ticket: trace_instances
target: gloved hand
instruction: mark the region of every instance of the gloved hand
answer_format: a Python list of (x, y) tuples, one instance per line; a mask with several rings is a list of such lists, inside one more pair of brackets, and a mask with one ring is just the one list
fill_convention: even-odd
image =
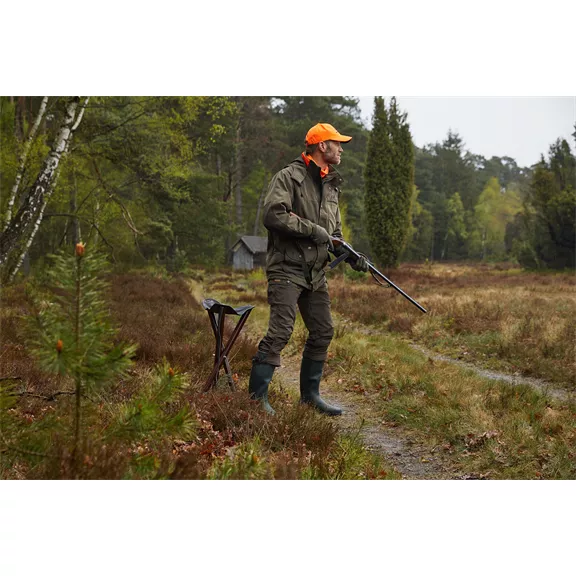
[(333, 246), (331, 238), (326, 229), (319, 225), (314, 224), (313, 232), (310, 237), (315, 244), (319, 245), (328, 244), (329, 250), (333, 250)]
[(369, 268), (368, 265), (368, 260), (364, 254), (360, 253), (360, 257), (354, 260), (351, 258), (346, 260), (350, 265), (353, 270), (363, 272), (368, 272)]

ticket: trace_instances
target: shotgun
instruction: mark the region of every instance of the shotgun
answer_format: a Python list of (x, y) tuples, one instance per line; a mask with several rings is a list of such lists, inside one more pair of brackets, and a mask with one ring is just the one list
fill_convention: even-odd
[[(332, 269), (336, 267), (339, 263), (350, 258), (357, 259), (362, 256), (365, 257), (357, 252), (347, 243), (339, 238), (333, 237), (331, 238), (334, 248), (332, 251), (338, 257), (329, 264), (329, 268)], [(413, 304), (424, 313), (427, 313), (427, 310), (397, 286), (383, 274), (368, 260), (368, 265), (369, 271), (376, 282), (381, 285), (385, 285), (380, 280), (384, 280), (389, 286), (393, 288)], [(337, 249), (338, 254), (335, 253)]]

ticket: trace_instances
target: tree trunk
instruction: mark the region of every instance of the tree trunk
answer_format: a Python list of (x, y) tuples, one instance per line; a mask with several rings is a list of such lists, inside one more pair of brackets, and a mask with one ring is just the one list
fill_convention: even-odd
[(262, 209), (263, 201), (265, 197), (267, 189), (267, 183), (266, 178), (258, 200), (257, 211), (255, 220), (254, 224), (253, 235), (258, 236), (260, 225), (260, 217)]
[(242, 187), (241, 183), (242, 177), (242, 155), (241, 132), (241, 124), (239, 119), (237, 126), (236, 133), (235, 160), (235, 174), (236, 178), (235, 187), (235, 202), (236, 210), (235, 217), (237, 226), (242, 227), (243, 217)]
[(3, 281), (10, 281), (14, 276), (19, 268), (26, 253), (33, 240), (41, 222), (46, 204), (54, 188), (60, 162), (68, 150), (72, 136), (80, 123), (89, 98), (86, 98), (78, 113), (80, 97), (73, 97), (68, 102), (65, 116), (51, 149), (34, 184), (26, 196), (18, 212), (10, 221), (0, 236), (0, 256), (1, 276)]
[[(73, 185), (70, 191), (70, 214), (76, 214), (78, 208), (77, 205), (77, 183), (76, 172), (74, 169), (73, 174)], [(77, 216), (74, 216), (69, 223), (72, 229), (71, 239), (71, 243), (74, 247), (78, 242), (79, 244), (81, 238), (80, 231), (80, 225), (79, 220)]]
[(18, 96), (16, 101), (15, 114), (15, 123), (14, 132), (17, 140), (21, 143), (24, 139), (24, 120), (25, 96)]
[(19, 165), (14, 184), (11, 191), (4, 220), (3, 230), (5, 230), (9, 223), (12, 217), (12, 212), (24, 171), (29, 152), (37, 131), (45, 112), (48, 100), (48, 96), (45, 96), (42, 101), (35, 121), (31, 129), (19, 160)]
[(447, 244), (447, 240), (449, 235), (449, 231), (447, 231), (443, 240), (443, 245), (440, 258), (441, 261), (444, 260), (446, 251)]

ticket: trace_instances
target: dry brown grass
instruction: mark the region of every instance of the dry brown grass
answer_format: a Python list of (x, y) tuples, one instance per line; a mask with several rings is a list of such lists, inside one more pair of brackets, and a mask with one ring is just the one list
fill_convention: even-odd
[(377, 287), (371, 280), (353, 281), (340, 275), (331, 279), (330, 286), (334, 309), (358, 321), (404, 334), (437, 350), (510, 372), (540, 377), (569, 388), (576, 387), (576, 357), (575, 353), (576, 331), (576, 277), (566, 273), (547, 274), (524, 273), (517, 269), (486, 265), (480, 266), (434, 264), (430, 266), (405, 265), (387, 275), (392, 281), (429, 310), (425, 316), (394, 290)]
[[(460, 366), (433, 360), (411, 347), (400, 335), (423, 341), (428, 345), (478, 363), (490, 362), (502, 369), (518, 370), (519, 362), (525, 362), (524, 372), (544, 375), (569, 388), (574, 364), (563, 365), (565, 357), (573, 362), (570, 352), (573, 340), (569, 322), (574, 316), (574, 279), (569, 275), (525, 274), (510, 267), (407, 266), (388, 274), (391, 279), (431, 311), (425, 316), (391, 289), (383, 289), (366, 280), (355, 281), (339, 274), (329, 280), (335, 314), (335, 337), (331, 345), (325, 372), (325, 385), (356, 400), (357, 409), (436, 451), (452, 462), (458, 475), (483, 478), (576, 478), (576, 413), (573, 403), (557, 401), (539, 390), (486, 379)], [(304, 326), (299, 318), (284, 354), (300, 353), (306, 337)], [(264, 334), (266, 314), (254, 314), (252, 329)], [(349, 318), (372, 326), (360, 326)], [(545, 357), (543, 350), (547, 345), (551, 349)], [(234, 294), (226, 292), (223, 297), (233, 298)], [(265, 295), (264, 285), (257, 288)]]
[[(145, 274), (126, 274), (111, 277), (110, 310), (114, 323), (120, 327), (118, 339), (138, 344), (135, 364), (128, 377), (110, 387), (105, 400), (86, 404), (86, 426), (81, 477), (89, 479), (154, 478), (371, 478), (394, 477), (394, 473), (360, 446), (337, 436), (335, 424), (309, 408), (295, 405), (293, 399), (281, 393), (272, 393), (272, 398), (280, 413), (274, 418), (267, 417), (257, 402), (249, 400), (246, 388), (252, 359), (256, 351), (256, 341), (244, 335), (237, 340), (231, 359), (232, 369), (238, 376), (238, 391), (231, 391), (224, 383), (205, 395), (200, 390), (212, 366), (215, 341), (207, 315), (191, 292), (189, 282), (183, 278), (164, 279)], [(190, 385), (182, 400), (191, 408), (197, 424), (194, 440), (181, 441), (170, 437), (144, 439), (135, 443), (112, 437), (105, 441), (107, 427), (121, 405), (137, 395), (149, 377), (153, 366), (165, 358), (178, 373), (185, 373)], [(30, 436), (36, 428), (44, 432), (51, 455), (32, 466), (17, 459), (11, 468), (0, 468), (0, 476), (6, 478), (72, 478), (75, 473), (71, 466), (70, 444), (66, 440), (72, 421), (73, 397), (60, 396), (52, 400), (22, 395), (12, 413), (21, 431)], [(0, 358), (0, 377), (19, 376), (23, 390), (42, 396), (62, 387), (55, 377), (47, 376), (36, 369), (29, 353), (22, 327), (23, 316), (30, 312), (31, 304), (23, 286), (15, 286), (4, 292), (0, 320), (2, 351)], [(241, 281), (248, 292), (246, 276), (233, 276), (234, 288)], [(207, 287), (210, 295), (217, 296), (216, 283)], [(234, 327), (231, 321), (226, 328), (227, 338)], [(231, 279), (220, 276), (220, 285)], [(177, 411), (181, 404), (175, 404), (170, 408)]]

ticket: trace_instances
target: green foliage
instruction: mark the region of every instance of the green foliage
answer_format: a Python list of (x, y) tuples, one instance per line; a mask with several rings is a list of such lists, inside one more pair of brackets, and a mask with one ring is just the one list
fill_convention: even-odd
[(507, 190), (501, 189), (497, 179), (493, 176), (487, 183), (474, 209), (474, 220), (472, 226), (473, 232), (470, 239), (469, 254), (483, 258), (491, 257), (495, 259), (504, 260), (506, 251), (505, 238), (507, 225), (513, 222), (515, 215), (521, 210), (521, 203), (518, 192), (512, 186)]
[[(374, 132), (388, 135), (378, 144), (371, 142), (373, 159), (366, 163), (369, 133), (362, 123), (357, 98), (340, 96), (219, 97), (92, 97), (66, 160), (61, 164), (59, 177), (34, 241), (28, 252), (32, 265), (43, 266), (47, 256), (83, 239), (107, 253), (119, 270), (155, 264), (172, 272), (186, 269), (187, 265), (218, 266), (226, 263), (229, 249), (240, 234), (265, 235), (259, 208), (271, 175), (301, 153), (306, 130), (318, 122), (330, 122), (341, 132), (352, 136), (338, 170), (344, 178), (341, 201), (349, 229), (344, 233), (357, 249), (383, 264), (393, 265), (400, 253), (405, 260), (481, 258), (527, 257), (539, 266), (559, 266), (570, 260), (570, 252), (574, 169), (568, 146), (556, 145), (546, 168), (554, 175), (550, 181), (541, 176), (530, 188), (531, 170), (519, 167), (511, 157), (484, 157), (470, 153), (458, 133), (449, 131), (444, 141), (414, 149), (405, 117), (398, 111), (394, 99), (374, 118)], [(0, 97), (0, 222), (6, 219), (7, 205), (27, 137), (41, 103), (42, 97)], [(46, 113), (31, 146), (20, 190), (26, 190), (45, 157), (64, 113), (65, 98), (50, 97)], [(384, 197), (367, 212), (365, 195), (369, 187)], [(377, 227), (389, 239), (376, 250), (370, 243)], [(418, 197), (409, 185), (412, 153)], [(523, 218), (514, 218), (518, 202), (526, 203)], [(496, 181), (501, 195), (484, 192)], [(457, 192), (465, 215), (453, 203)], [(411, 201), (411, 217), (404, 211)], [(372, 178), (383, 178), (384, 188)], [(558, 188), (550, 197), (549, 187)]]
[[(432, 260), (444, 259), (453, 260), (468, 258), (509, 258), (516, 229), (510, 226), (522, 200), (527, 194), (530, 169), (520, 168), (512, 158), (507, 157), (487, 159), (467, 151), (461, 137), (450, 130), (443, 142), (416, 149), (415, 160), (415, 181), (419, 191), (418, 203), (428, 212), (420, 223), (413, 219), (413, 224), (417, 230), (405, 255), (405, 259), (413, 259), (416, 253), (422, 261), (424, 255)], [(454, 197), (458, 193), (463, 211), (455, 207)], [(455, 209), (458, 221), (463, 222), (463, 226), (456, 225), (461, 233), (455, 234)], [(431, 225), (433, 233), (430, 241), (428, 230)], [(499, 190), (495, 195), (491, 190)], [(488, 186), (490, 191), (484, 192)]]
[[(22, 394), (14, 381), (0, 382), (0, 451), (7, 453), (6, 466), (26, 467), (28, 477), (100, 477), (104, 474), (112, 474), (116, 477), (156, 477), (162, 472), (159, 460), (142, 450), (142, 446), (162, 446), (177, 441), (188, 441), (195, 438), (197, 423), (182, 395), (187, 389), (189, 381), (185, 374), (177, 374), (166, 362), (155, 368), (141, 388), (127, 400), (119, 403), (114, 401), (114, 393), (122, 382), (130, 378), (129, 371), (136, 346), (118, 343), (117, 329), (111, 325), (109, 305), (106, 300), (110, 286), (102, 278), (108, 268), (105, 258), (78, 244), (75, 255), (59, 254), (52, 257), (52, 265), (45, 277), (51, 290), (37, 289), (37, 313), (28, 320), (27, 344), (42, 370), (55, 375), (59, 389), (43, 399), (72, 398), (72, 403), (63, 400), (41, 417), (24, 426), (18, 400)], [(7, 470), (3, 461), (1, 474)]]
[(378, 263), (385, 267), (397, 266), (400, 255), (404, 249), (410, 224), (410, 209), (413, 191), (414, 177), (413, 149), (409, 127), (406, 121), (406, 115), (399, 112), (394, 97), (387, 110), (383, 98), (376, 97), (372, 132), (368, 145), (365, 172), (365, 207), (367, 228), (371, 246)]
[(443, 242), (443, 248), (441, 258), (444, 259), (447, 252), (462, 257), (462, 248), (468, 235), (465, 223), (465, 210), (459, 193), (455, 192), (447, 201), (446, 206), (446, 230)]
[(432, 248), (434, 228), (434, 221), (432, 213), (418, 201), (419, 189), (414, 185), (411, 207), (411, 223), (408, 232), (406, 249), (401, 258), (406, 261), (423, 261), (430, 257)]
[(518, 222), (521, 234), (514, 244), (515, 253), (520, 263), (528, 268), (572, 268), (576, 266), (576, 159), (565, 140), (558, 140), (550, 148), (548, 161), (542, 160), (535, 169), (521, 219)]
[(180, 398), (187, 388), (189, 384), (184, 375), (176, 373), (164, 358), (162, 365), (156, 367), (153, 374), (139, 392), (128, 402), (120, 406), (117, 410), (117, 418), (111, 429), (111, 435), (128, 439), (138, 440), (143, 439), (161, 441), (167, 438), (174, 438), (181, 441), (187, 441), (195, 438), (196, 421), (187, 405), (179, 406)]
[(107, 265), (104, 256), (90, 253), (80, 256), (72, 256), (61, 253), (51, 257), (51, 266), (46, 276), (53, 292), (42, 302), (38, 303), (38, 314), (30, 320), (29, 343), (41, 369), (65, 377), (69, 376), (82, 382), (82, 389), (92, 393), (98, 393), (103, 385), (124, 374), (131, 364), (131, 357), (135, 350), (134, 346), (114, 343), (117, 329), (111, 326), (108, 308), (103, 297), (108, 284), (100, 276), (106, 271)]
[(268, 462), (264, 459), (260, 439), (256, 436), (252, 440), (236, 446), (229, 450), (227, 457), (220, 461), (216, 461), (208, 474), (208, 478), (217, 480), (224, 479), (264, 479), (273, 477), (272, 471)]

